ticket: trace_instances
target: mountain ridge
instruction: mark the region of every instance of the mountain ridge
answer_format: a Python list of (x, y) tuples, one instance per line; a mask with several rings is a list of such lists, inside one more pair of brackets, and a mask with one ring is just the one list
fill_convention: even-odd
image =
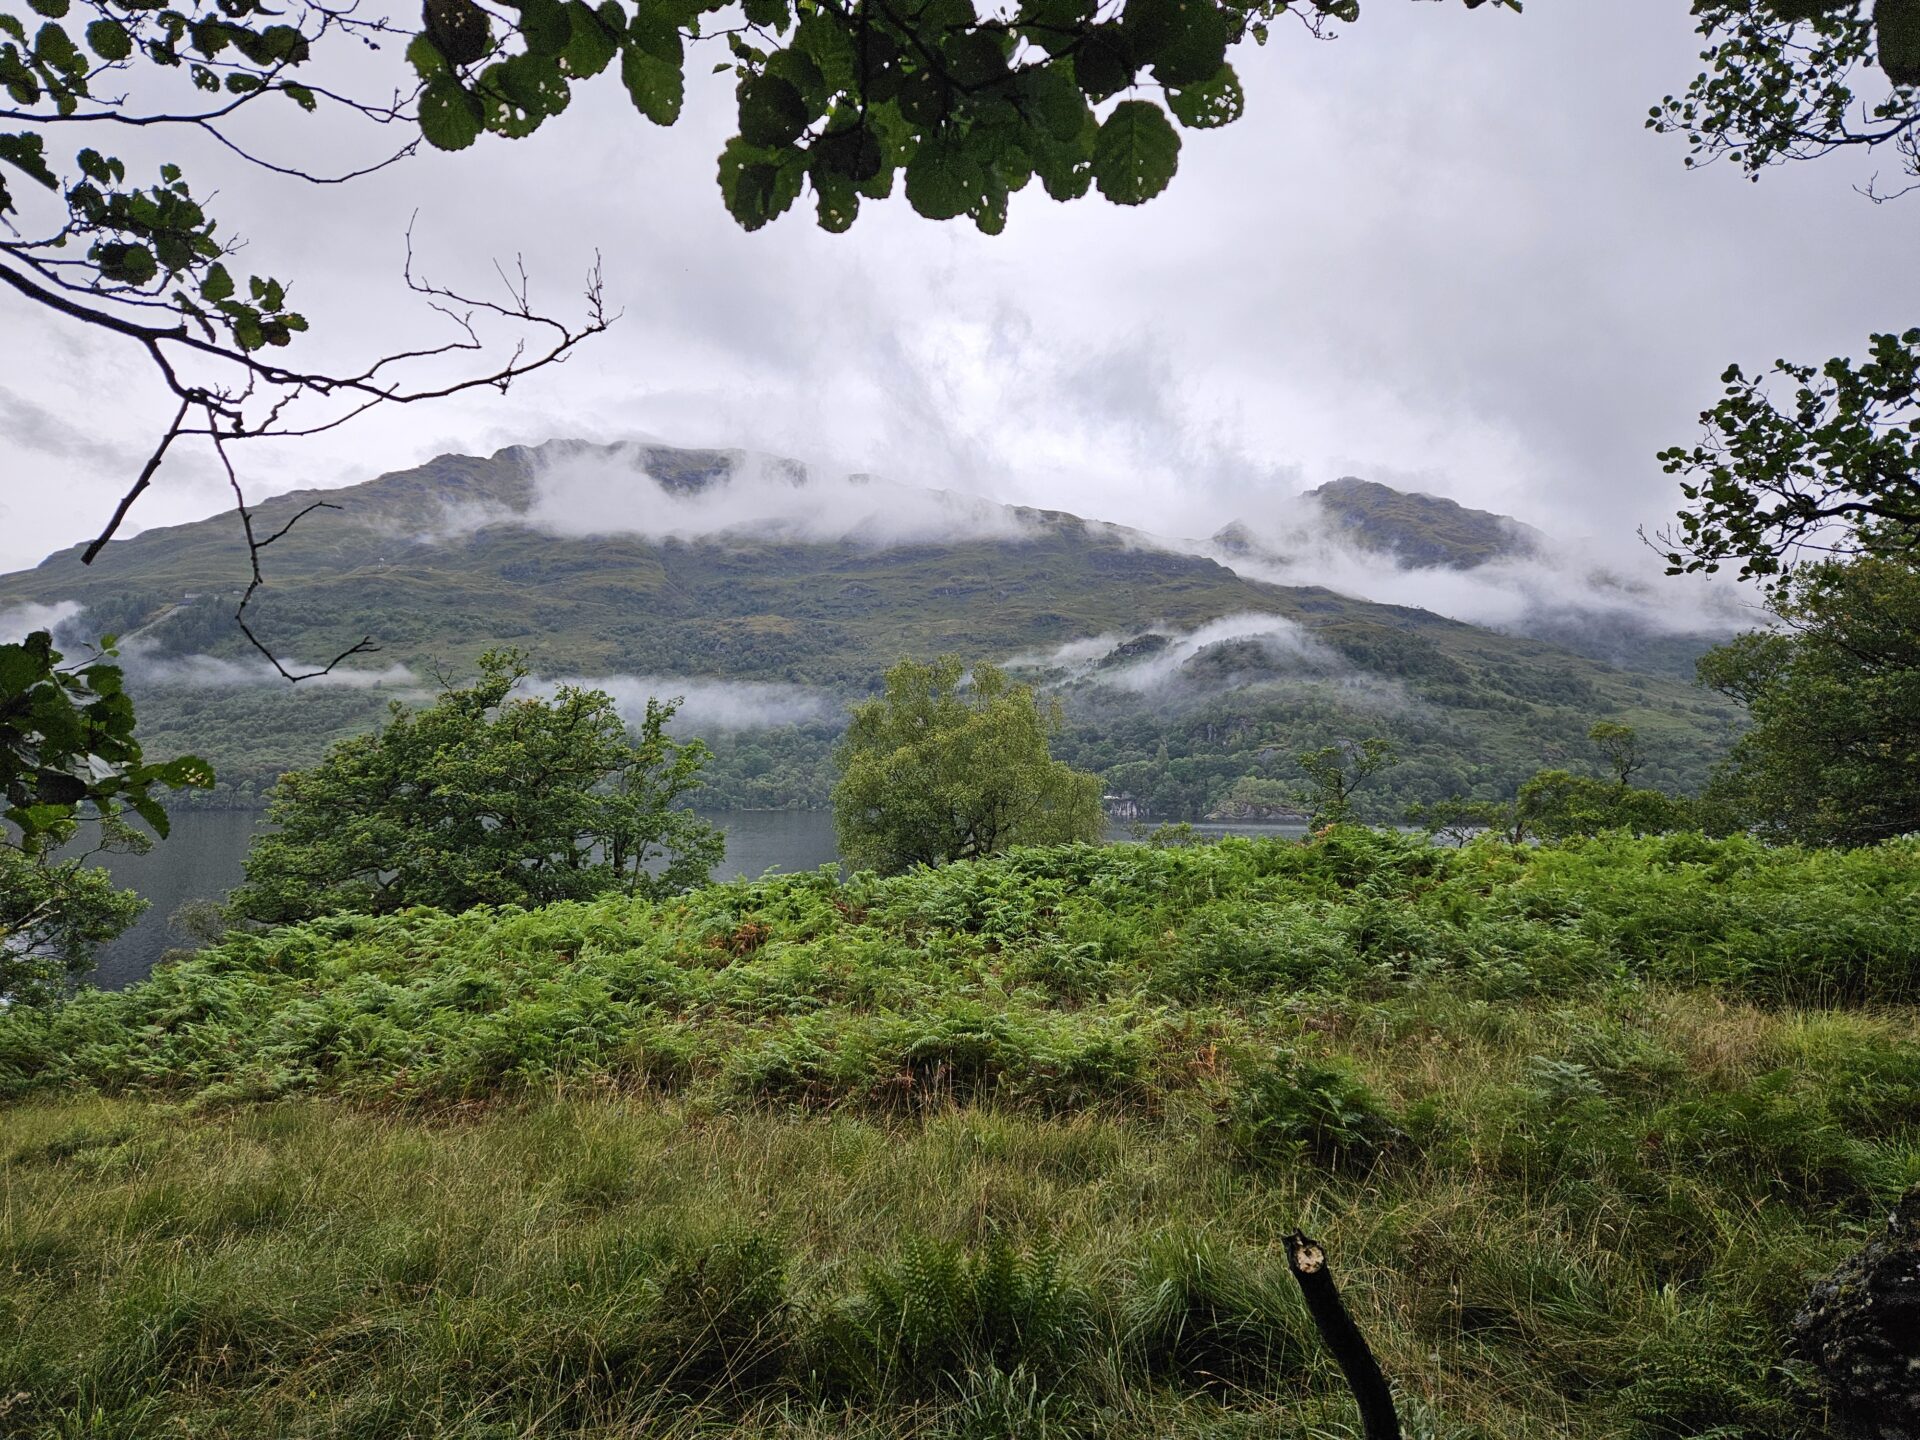
[[(0, 580), (0, 611), (24, 603), (84, 605), (76, 632), (142, 634), (130, 669), (148, 737), (208, 754), (238, 803), (251, 803), (281, 767), (312, 762), (325, 742), (369, 727), (390, 698), (420, 689), (420, 676), (463, 669), (486, 647), (529, 646), (543, 675), (795, 688), (819, 697), (818, 721), (766, 731), (724, 726), (712, 732), (728, 803), (822, 803), (844, 705), (870, 693), (893, 659), (951, 651), (975, 659), (1039, 658), (1026, 672), (1065, 697), (1073, 719), (1062, 750), (1161, 814), (1205, 815), (1238, 780), (1326, 737), (1383, 729), (1401, 737), (1409, 757), (1398, 792), (1496, 791), (1558, 757), (1579, 756), (1590, 718), (1630, 718), (1644, 730), (1657, 772), (1696, 782), (1733, 718), (1729, 707), (1655, 677), (1628, 674), (1537, 640), (1500, 634), (1416, 607), (1382, 605), (1316, 586), (1274, 585), (1120, 527), (1062, 512), (1000, 506), (879, 481), (853, 485), (747, 452), (555, 442), (477, 457), (450, 454), (337, 491), (298, 491), (261, 502), (257, 521), (271, 530), (318, 497), (347, 508), (312, 514), (271, 550), (255, 626), (286, 657), (330, 656), (368, 633), (383, 647), (359, 682), (293, 694), (240, 681), (262, 669), (228, 619), (247, 570), (231, 514), (116, 541), (84, 570), (72, 549)], [(1178, 653), (1122, 675), (1082, 676), (1057, 653), (1111, 635), (1116, 646), (1155, 633)], [(559, 534), (540, 525), (586, 523), (558, 500), (596, 501), (604, 489), (628, 506), (596, 534)], [(732, 515), (747, 503), (769, 505), (785, 531)]]

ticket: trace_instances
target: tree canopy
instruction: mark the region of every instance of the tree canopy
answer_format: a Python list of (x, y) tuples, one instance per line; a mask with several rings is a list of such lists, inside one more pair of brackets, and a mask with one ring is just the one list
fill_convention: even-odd
[(19, 1002), (55, 993), (92, 968), (94, 948), (122, 933), (147, 906), (137, 895), (115, 889), (106, 872), (85, 865), (86, 856), (60, 853), (84, 830), (94, 831), (92, 849), (141, 849), (151, 842), (127, 822), (136, 816), (164, 838), (170, 826), (158, 792), (171, 788), (212, 785), (213, 771), (195, 756), (149, 762), (134, 733), (135, 713), (109, 640), (99, 654), (71, 663), (54, 647), (49, 631), (37, 631), (18, 643), (0, 644), (0, 884), (0, 1000)]
[(550, 699), (513, 693), (529, 672), (522, 658), (510, 652), (488, 652), (472, 686), (446, 690), (432, 706), (414, 711), (395, 701), (387, 724), (374, 734), (339, 742), (315, 768), (285, 775), (270, 797), (267, 818), (276, 828), (255, 841), (230, 907), (236, 918), (273, 925), (343, 911), (383, 914), (425, 904), (454, 912), (485, 904), (531, 905), (617, 893), (658, 897), (703, 883), (724, 854), (723, 837), (682, 803), (698, 785), (705, 746), (672, 741), (665, 732), (676, 705), (651, 700), (635, 737), (604, 692), (563, 685)]
[(1753, 721), (1713, 786), (1714, 796), (1742, 821), (1776, 837), (1811, 843), (1864, 844), (1920, 830), (1920, 567), (1900, 558), (1871, 556), (1808, 566), (1780, 606), (1785, 629), (1744, 635), (1704, 657), (1700, 669), (1704, 682), (1748, 705)]
[(111, 822), (130, 810), (164, 838), (169, 823), (155, 789), (212, 785), (213, 771), (194, 756), (148, 762), (134, 733), (135, 713), (109, 636), (97, 656), (71, 664), (54, 648), (50, 632), (37, 630), (18, 643), (0, 644), (0, 800), (4, 800), (0, 843), (32, 856), (70, 839), (79, 824), (88, 820)]
[(1100, 779), (1051, 758), (1049, 744), (1062, 725), (1058, 702), (1041, 703), (1028, 686), (1010, 684), (1000, 669), (981, 663), (971, 669), (950, 655), (929, 664), (903, 660), (887, 672), (883, 696), (856, 707), (838, 758), (842, 772), (832, 796), (840, 853), (851, 866), (888, 873), (993, 854), (1008, 847), (1099, 840), (1105, 828)]
[[(1660, 536), (1672, 572), (1716, 571), (1728, 563), (1778, 596), (1800, 562), (1817, 563), (1834, 554), (1912, 552), (1920, 514), (1920, 328), (1871, 335), (1865, 360), (1837, 356), (1820, 365), (1779, 359), (1763, 373), (1735, 363), (1723, 371), (1721, 400), (1701, 414), (1702, 438), (1692, 446), (1672, 446), (1659, 455), (1667, 471), (1681, 476), (1686, 505), (1675, 528)], [(1649, 126), (1690, 140), (1689, 164), (1724, 159), (1754, 179), (1778, 164), (1850, 151), (1889, 156), (1906, 179), (1898, 189), (1867, 188), (1873, 200), (1894, 199), (1920, 185), (1920, 0), (1695, 0), (1697, 30), (1707, 40), (1702, 71), (1682, 97), (1668, 96), (1649, 113)]]
[(1353, 796), (1372, 778), (1399, 763), (1396, 749), (1390, 741), (1378, 737), (1359, 741), (1344, 741), (1299, 754), (1295, 760), (1306, 781), (1294, 790), (1293, 798), (1307, 810), (1309, 827), (1317, 830), (1334, 825), (1351, 823), (1354, 818)]

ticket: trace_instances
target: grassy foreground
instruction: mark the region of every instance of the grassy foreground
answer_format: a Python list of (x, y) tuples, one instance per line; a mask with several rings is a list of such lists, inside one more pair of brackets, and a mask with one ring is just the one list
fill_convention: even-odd
[(1279, 1237), (1298, 1223), (1323, 1240), (1419, 1436), (1815, 1437), (1826, 1430), (1817, 1402), (1784, 1353), (1784, 1326), (1813, 1278), (1858, 1244), (1920, 1168), (1920, 849), (1818, 855), (1688, 839), (1452, 852), (1351, 832), (1318, 843), (1050, 850), (886, 881), (808, 876), (711, 888), (677, 903), (329, 922), (202, 951), (125, 995), (90, 995), (50, 1016), (0, 1015), (0, 1434), (31, 1436), (1335, 1436), (1355, 1434), (1347, 1400), (1292, 1294)]

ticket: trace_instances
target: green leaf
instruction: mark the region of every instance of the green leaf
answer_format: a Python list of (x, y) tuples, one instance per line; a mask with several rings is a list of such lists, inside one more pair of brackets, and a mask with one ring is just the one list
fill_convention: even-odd
[(809, 55), (796, 47), (777, 51), (768, 57), (764, 72), (789, 82), (800, 95), (809, 121), (825, 114), (830, 96), (830, 91), (818, 66)]
[(1240, 118), (1244, 111), (1244, 95), (1236, 73), (1231, 65), (1223, 65), (1215, 78), (1201, 84), (1168, 91), (1167, 99), (1169, 108), (1183, 126), (1198, 129), (1213, 128), (1229, 124)]
[(68, 13), (69, 0), (29, 0), (30, 8), (39, 15), (53, 19), (60, 19)]
[(475, 63), (487, 55), (494, 46), (490, 17), (472, 0), (425, 0), (423, 12), (427, 33), (443, 56), (454, 65), (462, 66)]
[(905, 76), (900, 83), (896, 99), (901, 114), (917, 129), (924, 131), (938, 127), (947, 117), (952, 107), (952, 89), (944, 77), (931, 69), (919, 69)]
[[(641, 40), (637, 27), (630, 33), (621, 53), (621, 72), (622, 80), (636, 108), (650, 120), (661, 126), (670, 126), (678, 119), (684, 99), (685, 83), (681, 59), (666, 59), (660, 52), (665, 46), (655, 37), (650, 41)], [(670, 32), (677, 48), (678, 32)]]
[(420, 79), (430, 80), (448, 69), (448, 60), (426, 33), (415, 35), (404, 54)]
[(1129, 0), (1123, 22), (1133, 58), (1140, 64), (1153, 64), (1156, 79), (1173, 86), (1201, 83), (1215, 76), (1224, 62), (1228, 36), (1226, 22), (1212, 0)]
[(953, 84), (964, 90), (976, 90), (1004, 79), (1009, 70), (1006, 52), (993, 34), (964, 30), (951, 35), (941, 48), (942, 67)]
[(48, 188), (57, 188), (57, 179), (45, 163), (43, 140), (39, 134), (23, 133), (0, 136), (0, 160), (11, 165)]
[(101, 19), (88, 24), (85, 32), (88, 45), (101, 58), (110, 62), (125, 60), (132, 52), (132, 42), (130, 34), (122, 24), (112, 19)]
[(805, 130), (810, 118), (808, 108), (798, 89), (789, 81), (773, 74), (765, 73), (745, 79), (738, 88), (740, 138), (753, 147), (773, 149), (789, 145)]
[(83, 76), (89, 64), (62, 27), (50, 23), (42, 26), (35, 39), (34, 52), (37, 59), (47, 66), (71, 78)]
[(1077, 82), (1087, 97), (1096, 103), (1106, 99), (1132, 84), (1138, 67), (1132, 58), (1125, 38), (1117, 25), (1104, 24), (1094, 28), (1075, 52), (1072, 61)]
[(482, 132), (484, 116), (480, 101), (448, 72), (432, 77), (419, 99), (419, 117), (423, 135), (435, 148), (447, 151), (458, 151), (471, 146)]
[(743, 0), (743, 12), (748, 23), (756, 26), (773, 29), (783, 34), (790, 23), (791, 14), (787, 0)]
[(905, 194), (916, 212), (930, 219), (943, 220), (961, 216), (985, 201), (987, 184), (984, 168), (962, 143), (945, 137), (924, 141), (906, 165)]
[(155, 780), (170, 786), (190, 786), (204, 788), (214, 783), (215, 776), (213, 769), (205, 760), (193, 755), (184, 755), (148, 768)]
[(1150, 101), (1130, 100), (1118, 104), (1099, 129), (1093, 152), (1093, 179), (1103, 196), (1117, 204), (1141, 205), (1164, 190), (1177, 169), (1180, 138), (1164, 112)]
[(485, 110), (488, 129), (517, 138), (533, 132), (545, 117), (564, 111), (572, 93), (555, 57), (524, 54), (487, 68), (475, 87)]
[(572, 39), (574, 22), (566, 6), (558, 0), (520, 0), (520, 31), (526, 46), (527, 54), (538, 57), (557, 58), (566, 50)]
[(1096, 8), (1092, 0), (1022, 0), (1017, 19), (1026, 38), (1053, 55), (1072, 50), (1084, 29), (1092, 19)]
[(1070, 140), (1081, 132), (1089, 113), (1089, 107), (1075, 79), (1071, 62), (1064, 61), (1026, 70), (1019, 78), (1019, 90), (1026, 112), (1032, 116), (1047, 135), (1056, 140)]
[(855, 183), (872, 179), (882, 169), (883, 161), (879, 141), (871, 129), (858, 123), (829, 131), (815, 140), (810, 148), (812, 167), (816, 180), (823, 171), (843, 176)]
[(104, 242), (94, 248), (94, 255), (103, 277), (114, 282), (134, 286), (145, 285), (154, 279), (158, 271), (157, 259), (145, 245), (117, 242)]
[(855, 84), (858, 60), (854, 40), (842, 23), (823, 12), (816, 12), (803, 18), (795, 31), (793, 46), (809, 56), (818, 68), (828, 88), (835, 93), (848, 92)]
[(737, 138), (727, 142), (719, 161), (719, 183), (728, 212), (748, 231), (758, 230), (789, 208), (799, 195), (804, 174), (803, 156), (797, 151), (774, 152), (758, 149)]
[(857, 217), (860, 198), (852, 178), (817, 166), (812, 175), (817, 198), (817, 216), (820, 227), (830, 233), (845, 233)]
[(1079, 199), (1086, 194), (1092, 183), (1092, 166), (1090, 157), (1077, 151), (1075, 147), (1059, 146), (1045, 148), (1036, 157), (1036, 170), (1048, 195), (1057, 201), (1064, 202)]
[(234, 294), (235, 285), (230, 273), (222, 263), (216, 263), (209, 268), (200, 285), (200, 296), (212, 304), (229, 298)]
[(148, 823), (160, 838), (166, 838), (170, 832), (170, 822), (165, 810), (158, 801), (142, 793), (132, 793), (127, 798), (129, 806), (144, 820)]
[(282, 82), (278, 88), (305, 111), (312, 113), (317, 109), (317, 99), (313, 91), (306, 86), (290, 82)]
[(969, 211), (981, 233), (998, 236), (1006, 227), (1009, 196), (1009, 187), (991, 166), (985, 173), (985, 185), (982, 197)]
[(582, 0), (570, 0), (567, 10), (571, 21), (570, 38), (560, 60), (566, 73), (576, 79), (588, 78), (602, 72), (619, 52), (618, 34), (609, 29), (596, 11)]

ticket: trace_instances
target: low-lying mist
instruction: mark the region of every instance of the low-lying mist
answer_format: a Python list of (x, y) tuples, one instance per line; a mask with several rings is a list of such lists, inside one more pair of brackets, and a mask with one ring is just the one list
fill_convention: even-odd
[(1241, 521), (1232, 537), (1171, 543), (1176, 549), (1208, 556), (1249, 578), (1289, 586), (1315, 585), (1362, 599), (1424, 609), (1453, 619), (1511, 633), (1548, 635), (1585, 626), (1626, 625), (1656, 636), (1724, 635), (1765, 624), (1765, 617), (1729, 578), (1664, 575), (1660, 557), (1643, 544), (1606, 546), (1519, 527), (1514, 550), (1466, 569), (1414, 564), (1361, 544), (1310, 495), (1302, 495), (1262, 516)]
[(837, 718), (837, 703), (829, 696), (803, 686), (761, 682), (738, 682), (692, 677), (612, 675), (534, 677), (527, 688), (532, 693), (549, 697), (563, 685), (603, 691), (611, 696), (624, 719), (636, 726), (644, 716), (647, 701), (678, 699), (681, 703), (669, 728), (671, 733), (707, 734), (787, 727)]
[[(263, 657), (226, 658), (202, 653), (170, 653), (149, 631), (165, 620), (119, 639), (117, 663), (134, 684), (212, 688), (283, 686), (297, 694), (316, 688), (351, 689), (391, 688), (405, 698), (428, 694), (420, 677), (405, 665), (396, 663), (377, 668), (342, 666), (292, 685)], [(102, 636), (84, 621), (85, 606), (72, 600), (47, 604), (27, 604), (0, 611), (0, 643), (17, 642), (36, 630), (50, 630), (56, 647), (71, 662), (92, 654)], [(320, 665), (282, 656), (282, 663), (291, 673), (305, 675)]]
[(1363, 671), (1290, 619), (1272, 614), (1253, 612), (1227, 616), (1189, 630), (1162, 624), (1133, 634), (1112, 633), (1071, 641), (1049, 650), (1024, 652), (1007, 659), (1007, 668), (1029, 675), (1046, 688), (1120, 697), (1149, 697), (1157, 707), (1258, 687), (1336, 692), (1341, 701), (1373, 708), (1402, 706), (1410, 703), (1398, 683)]

